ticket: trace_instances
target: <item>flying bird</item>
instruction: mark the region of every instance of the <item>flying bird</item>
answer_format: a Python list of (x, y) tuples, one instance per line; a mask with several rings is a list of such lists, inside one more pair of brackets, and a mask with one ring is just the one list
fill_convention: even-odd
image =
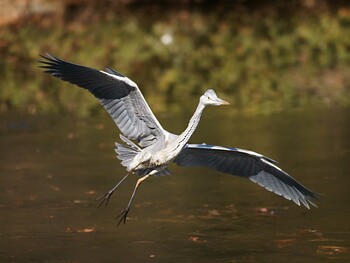
[(140, 184), (149, 177), (154, 176), (171, 174), (167, 167), (171, 163), (187, 167), (202, 166), (214, 169), (220, 172), (247, 178), (274, 193), (294, 202), (298, 205), (302, 204), (309, 209), (309, 204), (317, 207), (312, 199), (318, 199), (316, 193), (309, 190), (277, 166), (277, 162), (272, 159), (252, 151), (206, 144), (188, 144), (189, 139), (196, 129), (202, 114), (206, 106), (213, 106), (228, 105), (229, 103), (219, 98), (212, 88), (208, 90), (199, 98), (199, 103), (184, 132), (178, 135), (166, 131), (159, 122), (148, 105), (136, 83), (122, 74), (110, 68), (104, 71), (94, 69), (65, 61), (46, 53), (46, 55), (40, 55), (43, 59), (41, 67), (47, 73), (62, 80), (67, 81), (91, 92), (99, 101), (111, 117), (121, 132), (120, 138), (124, 143), (115, 143), (117, 157), (126, 169), (127, 173), (113, 188), (97, 199), (101, 201), (100, 205), (107, 205), (113, 193), (130, 174), (134, 174), (140, 177), (137, 181), (127, 205), (116, 218), (121, 223), (125, 223), (134, 197)]

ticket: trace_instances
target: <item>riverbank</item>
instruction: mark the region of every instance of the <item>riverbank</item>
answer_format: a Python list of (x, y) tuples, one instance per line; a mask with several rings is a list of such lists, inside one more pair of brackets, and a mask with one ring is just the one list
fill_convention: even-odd
[(154, 5), (137, 6), (135, 2), (119, 7), (114, 5), (109, 10), (98, 4), (82, 5), (73, 2), (59, 12), (36, 15), (2, 28), (0, 32), (0, 80), (0, 112), (14, 111), (34, 113), (51, 113), (66, 112), (81, 115), (92, 114), (100, 109), (94, 98), (85, 92), (43, 74), (38, 65), (39, 54), (48, 52), (63, 59), (97, 68), (112, 67), (134, 80), (140, 86), (155, 112), (175, 111), (188, 106), (207, 88), (212, 87), (237, 110), (266, 113), (312, 105), (347, 107), (350, 103), (350, 38), (350, 9), (342, 4), (309, 8), (302, 6), (262, 6), (237, 5), (211, 4), (195, 5), (184, 2), (178, 7), (164, 8)]

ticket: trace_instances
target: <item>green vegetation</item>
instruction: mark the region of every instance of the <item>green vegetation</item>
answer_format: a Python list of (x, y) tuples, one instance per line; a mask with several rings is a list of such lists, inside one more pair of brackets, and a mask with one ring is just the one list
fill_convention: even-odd
[(0, 32), (0, 112), (12, 110), (34, 113), (72, 112), (79, 115), (87, 115), (99, 110), (97, 103), (90, 94), (49, 76), (45, 76), (38, 67), (39, 54), (47, 52), (66, 60), (97, 68), (111, 67), (125, 74), (139, 85), (155, 111), (176, 110), (182, 107), (189, 107), (187, 101), (191, 102), (207, 88), (212, 87), (219, 92), (221, 97), (230, 101), (235, 109), (267, 113), (284, 109), (313, 105), (330, 106), (346, 106), (350, 104), (350, 9), (339, 8), (335, 11), (310, 12), (300, 11), (283, 17), (275, 11), (234, 12), (168, 11), (160, 16), (141, 14), (120, 16), (107, 14), (105, 18), (93, 19), (89, 22), (76, 20), (65, 23), (56, 18), (55, 22), (37, 23), (29, 22), (16, 27), (2, 28)]

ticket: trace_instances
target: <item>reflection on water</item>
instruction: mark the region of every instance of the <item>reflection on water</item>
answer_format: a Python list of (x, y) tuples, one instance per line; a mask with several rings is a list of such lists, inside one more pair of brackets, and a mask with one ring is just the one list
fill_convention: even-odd
[[(251, 149), (280, 161), (280, 166), (312, 190), (323, 193), (318, 209), (307, 210), (269, 192), (247, 180), (222, 174), (206, 169), (194, 169), (171, 166), (172, 176), (152, 178), (142, 185), (136, 197), (126, 225), (118, 227), (113, 219), (126, 204), (137, 178), (131, 176), (113, 196), (108, 206), (99, 208), (95, 199), (115, 184), (126, 173), (114, 156), (113, 143), (119, 134), (107, 116), (83, 120), (39, 117), (31, 118), (3, 116), (0, 126), (0, 142), (2, 151), (0, 161), (0, 210), (0, 262), (50, 261), (55, 262), (259, 262), (278, 262), (282, 260), (306, 262), (327, 262), (331, 260), (343, 262), (350, 260), (350, 233), (348, 220), (350, 213), (349, 178), (350, 158), (350, 112), (346, 110), (332, 110), (317, 112), (299, 112), (274, 115), (267, 117), (233, 117), (218, 109), (208, 109), (191, 142), (198, 143), (203, 142)], [(168, 130), (180, 132), (188, 121), (187, 116), (165, 116), (160, 120)]]

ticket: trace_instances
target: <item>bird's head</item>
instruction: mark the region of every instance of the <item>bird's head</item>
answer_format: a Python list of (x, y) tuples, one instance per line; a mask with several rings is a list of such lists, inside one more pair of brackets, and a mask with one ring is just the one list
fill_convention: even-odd
[(200, 100), (202, 104), (206, 106), (211, 105), (216, 106), (225, 105), (229, 105), (229, 103), (228, 102), (221, 99), (217, 97), (216, 93), (212, 89), (208, 89), (201, 97)]

